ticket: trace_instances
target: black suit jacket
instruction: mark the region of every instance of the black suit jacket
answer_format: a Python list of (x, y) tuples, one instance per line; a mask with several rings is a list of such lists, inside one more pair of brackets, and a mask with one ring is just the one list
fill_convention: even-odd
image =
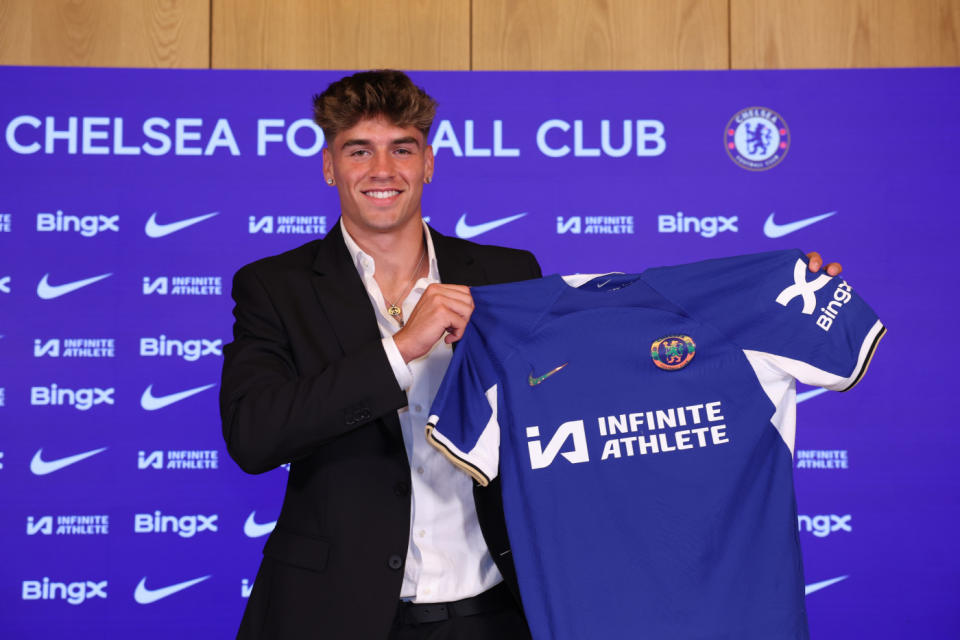
[[(386, 638), (398, 603), (408, 542), (410, 510), (410, 471), (396, 411), (407, 404), (384, 352), (373, 309), (337, 224), (326, 237), (280, 255), (258, 261), (241, 268), (234, 277), (234, 340), (225, 349), (220, 401), (223, 433), (229, 454), (248, 473), (260, 473), (292, 461), (285, 497), (278, 522), (263, 551), (264, 557), (237, 637), (246, 638)], [(431, 232), (442, 282), (477, 286), (540, 277), (539, 267), (530, 252), (480, 245)], [(498, 484), (487, 488), (475, 487), (478, 515), (489, 550), (516, 595), (516, 575), (509, 552)]]

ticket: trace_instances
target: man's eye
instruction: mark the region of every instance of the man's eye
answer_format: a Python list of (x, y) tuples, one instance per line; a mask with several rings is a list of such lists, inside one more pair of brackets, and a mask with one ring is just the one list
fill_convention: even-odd
[(370, 154), (369, 150), (363, 149), (356, 149), (350, 153), (351, 158), (352, 157), (360, 157), (365, 156)]
[(398, 148), (397, 150), (396, 148), (396, 153), (403, 155), (408, 155), (412, 154), (412, 151), (408, 149), (404, 148)]

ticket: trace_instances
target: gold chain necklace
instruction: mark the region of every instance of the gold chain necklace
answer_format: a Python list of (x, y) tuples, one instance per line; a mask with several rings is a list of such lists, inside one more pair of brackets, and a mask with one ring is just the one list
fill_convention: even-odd
[[(403, 319), (400, 317), (402, 313), (402, 309), (397, 303), (403, 300), (397, 300), (397, 302), (391, 303), (384, 297), (384, 300), (388, 303), (387, 312), (390, 316), (397, 320), (401, 326), (405, 325)], [(401, 295), (406, 292), (408, 287), (412, 285), (416, 280), (419, 273), (424, 258), (426, 254), (426, 246), (424, 246), (423, 251), (414, 270), (413, 275), (409, 282), (401, 290)]]

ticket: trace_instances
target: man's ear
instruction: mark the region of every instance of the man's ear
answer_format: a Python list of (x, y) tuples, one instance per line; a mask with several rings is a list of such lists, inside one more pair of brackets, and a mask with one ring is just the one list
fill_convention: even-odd
[(424, 160), (425, 165), (424, 170), (425, 181), (429, 183), (432, 181), (434, 172), (434, 160), (435, 162), (432, 146), (427, 145), (425, 149)]
[(328, 147), (325, 146), (322, 150), (322, 169), (325, 182), (329, 185), (334, 185), (334, 176), (333, 157)]

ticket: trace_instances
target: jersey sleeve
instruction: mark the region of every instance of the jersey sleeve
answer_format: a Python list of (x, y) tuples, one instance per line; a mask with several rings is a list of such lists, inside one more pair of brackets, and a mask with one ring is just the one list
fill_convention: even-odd
[(798, 249), (748, 255), (648, 270), (642, 275), (645, 281), (697, 320), (715, 326), (742, 348), (753, 365), (779, 371), (806, 384), (842, 391), (852, 388), (865, 373), (877, 344), (886, 330), (873, 311), (841, 276), (808, 273), (806, 257)]
[(498, 379), (491, 351), (475, 325), (471, 323), (467, 328), (454, 353), (452, 360), (432, 406), (426, 430), (427, 441), (441, 451), (449, 460), (484, 486), (497, 476), (499, 461), (500, 427), (498, 421)]

